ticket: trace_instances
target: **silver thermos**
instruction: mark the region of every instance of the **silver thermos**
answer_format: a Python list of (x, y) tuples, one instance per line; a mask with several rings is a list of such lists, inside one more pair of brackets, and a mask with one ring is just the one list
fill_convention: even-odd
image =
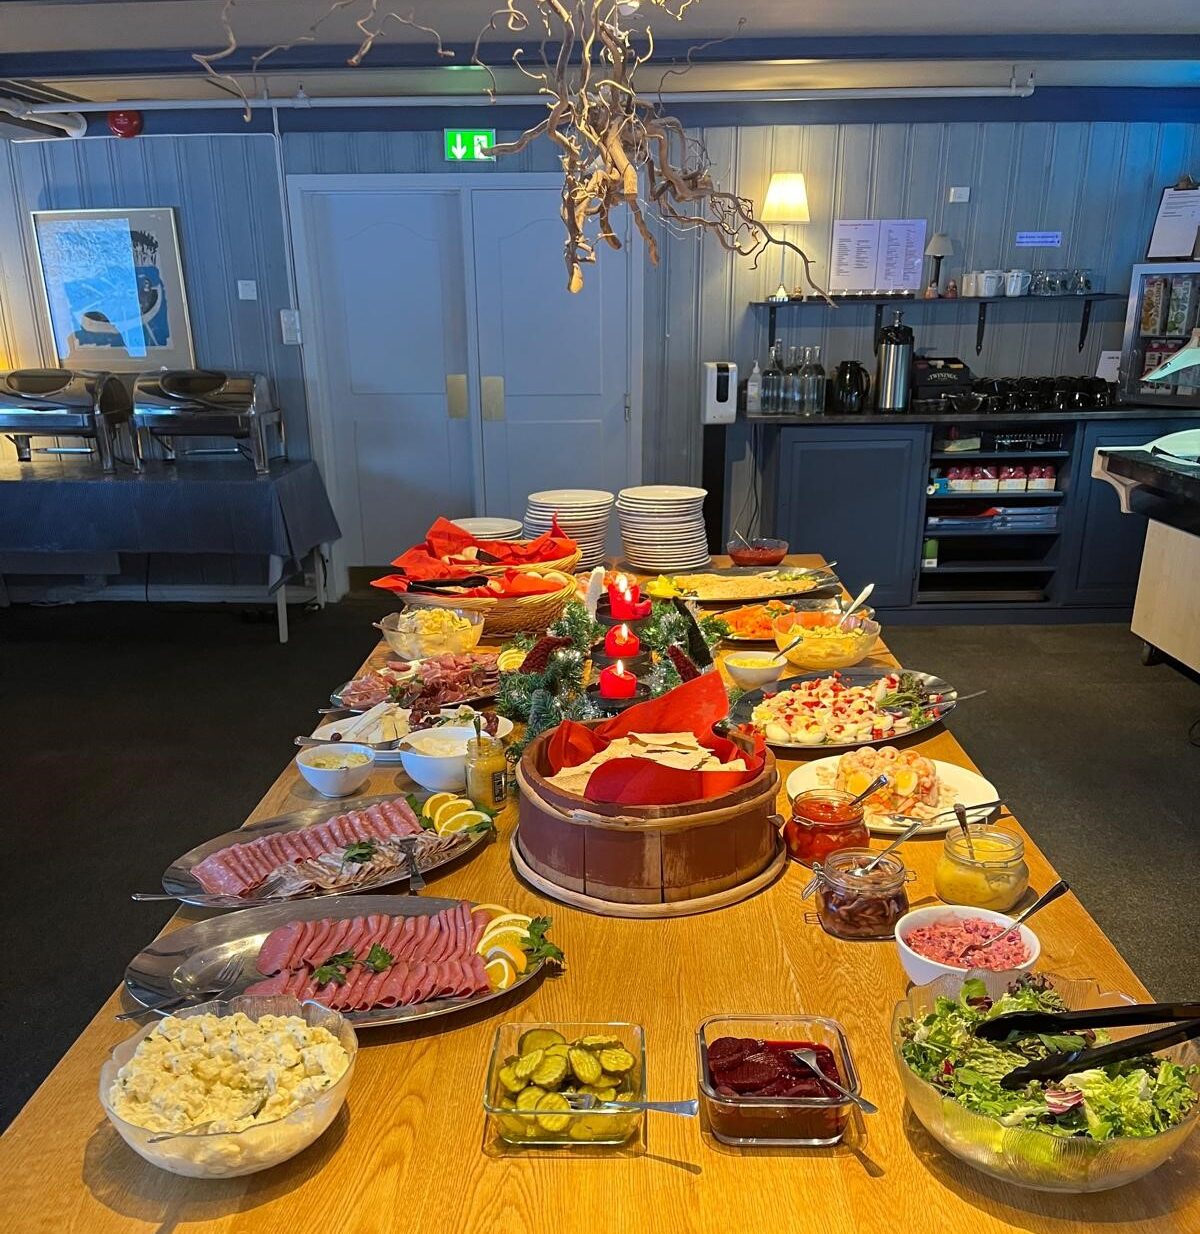
[(880, 335), (875, 386), (877, 410), (882, 411), (904, 412), (908, 407), (910, 392), (914, 337), (912, 329), (904, 324), (902, 311), (896, 310), (893, 324), (882, 328)]

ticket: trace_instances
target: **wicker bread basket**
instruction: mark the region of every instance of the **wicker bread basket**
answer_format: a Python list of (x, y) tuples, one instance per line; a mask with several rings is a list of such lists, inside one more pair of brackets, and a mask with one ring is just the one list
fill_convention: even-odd
[[(503, 574), (507, 569), (522, 573), (554, 571), (571, 573), (582, 557), (582, 549), (576, 545), (574, 552), (560, 558), (546, 561), (523, 563), (482, 563), (471, 566), (471, 572), (490, 576)], [(513, 541), (519, 544), (529, 544), (529, 540)]]
[(574, 577), (561, 571), (545, 571), (546, 576), (562, 584), (556, 591), (516, 597), (474, 597), (448, 594), (422, 593), (413, 602), (422, 607), (453, 608), (481, 613), (485, 616), (484, 634), (503, 635), (543, 629), (560, 615), (576, 591), (576, 581)]

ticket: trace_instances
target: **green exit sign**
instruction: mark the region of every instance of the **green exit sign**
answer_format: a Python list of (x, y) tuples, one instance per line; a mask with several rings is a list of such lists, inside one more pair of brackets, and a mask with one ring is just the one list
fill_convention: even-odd
[(447, 162), (460, 162), (495, 161), (495, 156), (488, 152), (496, 143), (496, 131), (492, 129), (444, 129), (444, 157)]

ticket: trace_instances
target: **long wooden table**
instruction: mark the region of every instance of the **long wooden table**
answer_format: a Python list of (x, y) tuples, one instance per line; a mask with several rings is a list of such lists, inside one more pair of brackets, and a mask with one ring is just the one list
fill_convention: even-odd
[[(745, 903), (703, 916), (647, 921), (597, 917), (548, 902), (522, 885), (509, 868), (508, 847), (516, 812), (511, 806), (499, 819), (500, 841), (429, 886), (427, 894), (504, 903), (554, 917), (552, 935), (569, 957), (567, 973), (535, 983), (529, 994), (423, 1028), (366, 1030), (348, 1106), (333, 1127), (308, 1151), (272, 1171), (230, 1181), (194, 1181), (166, 1174), (140, 1160), (110, 1128), (96, 1099), (97, 1074), (105, 1056), (130, 1030), (112, 1019), (123, 998), (115, 991), (0, 1140), (0, 1228), (82, 1234), (122, 1231), (380, 1232), (385, 1231), (592, 1234), (647, 1228), (673, 1232), (788, 1231), (836, 1234), (1024, 1231), (1081, 1234), (1101, 1226), (1110, 1234), (1193, 1234), (1200, 1229), (1200, 1135), (1147, 1180), (1092, 1196), (1056, 1196), (1001, 1184), (960, 1163), (936, 1145), (907, 1110), (888, 1041), (888, 1020), (907, 983), (891, 942), (840, 942), (806, 921), (805, 869), (792, 865), (778, 883)], [(837, 1149), (739, 1151), (718, 1145), (696, 1121), (651, 1114), (645, 1154), (622, 1158), (502, 1157), (486, 1153), (481, 1099), (490, 1042), (499, 1021), (630, 1020), (646, 1026), (651, 1096), (686, 1097), (696, 1093), (695, 1027), (713, 1013), (798, 1012), (832, 1015), (847, 1028), (866, 1092), (882, 1109)], [(1068, 895), (1038, 917), (1043, 969), (1146, 997), (1144, 988), (1076, 898)], [(247, 821), (314, 804), (317, 798), (289, 764)], [(940, 839), (907, 844), (914, 902), (930, 895)], [(950, 732), (940, 729), (918, 747), (930, 756), (975, 767)], [(1033, 888), (1043, 890), (1057, 874), (1026, 835)], [(380, 768), (363, 791), (375, 793), (411, 787), (399, 769)], [(1022, 768), (986, 768), (1001, 790)], [(202, 916), (185, 909), (167, 928)], [(868, 663), (895, 664), (884, 649)], [(113, 903), (113, 912), (137, 912), (136, 907)], [(780, 759), (784, 778), (797, 761)], [(345, 676), (332, 664), (330, 682)]]

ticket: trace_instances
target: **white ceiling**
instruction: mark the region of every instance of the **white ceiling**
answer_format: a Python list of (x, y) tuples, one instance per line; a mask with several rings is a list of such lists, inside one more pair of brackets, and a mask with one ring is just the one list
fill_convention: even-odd
[[(1200, 5), (1194, 0), (1162, 0), (1140, 5), (1112, 0), (795, 0), (695, 0), (680, 23), (653, 11), (649, 18), (659, 38), (703, 38), (733, 34), (740, 16), (746, 18), (741, 37), (893, 35), (1200, 34)], [(8, 0), (0, 6), (0, 50), (5, 52), (84, 51), (96, 49), (215, 48), (224, 44), (219, 19), (221, 0)], [(235, 24), (240, 40), (249, 45), (267, 45), (298, 36), (329, 7), (331, 0), (242, 0), (235, 6)], [(499, 0), (407, 0), (395, 8), (438, 30), (446, 40), (458, 42), (473, 40)], [(357, 42), (354, 18), (368, 9), (367, 0), (356, 0), (320, 28), (320, 43)], [(429, 35), (393, 23), (386, 38), (406, 42), (429, 42)]]

